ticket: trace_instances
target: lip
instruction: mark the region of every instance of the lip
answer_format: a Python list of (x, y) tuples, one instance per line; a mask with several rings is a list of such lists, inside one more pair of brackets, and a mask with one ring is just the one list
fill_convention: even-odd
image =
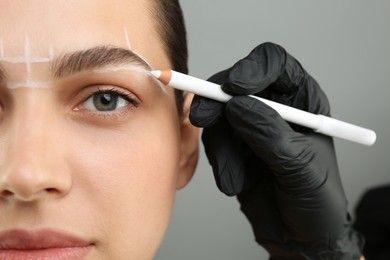
[(55, 260), (70, 259), (74, 260), (83, 259), (94, 248), (94, 244), (76, 236), (65, 232), (48, 229), (43, 229), (30, 231), (19, 229), (12, 230), (8, 230), (0, 233), (0, 260), (7, 259), (57, 259)]

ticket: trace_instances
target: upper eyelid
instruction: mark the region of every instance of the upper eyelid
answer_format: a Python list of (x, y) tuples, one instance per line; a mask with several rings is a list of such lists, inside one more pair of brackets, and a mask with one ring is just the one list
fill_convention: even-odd
[(126, 92), (114, 87), (110, 86), (110, 88), (108, 89), (101, 89), (101, 85), (100, 87), (99, 85), (97, 90), (92, 92), (85, 98), (83, 102), (84, 102), (90, 98), (94, 95), (100, 93), (110, 93), (122, 96), (123, 97), (129, 102), (133, 105), (137, 107), (140, 105), (140, 101), (139, 100), (135, 95), (128, 91), (126, 91)]
[[(160, 82), (151, 75), (150, 72), (139, 68), (134, 69), (132, 66), (121, 66), (117, 67), (109, 66), (104, 68), (94, 69), (89, 71), (85, 71), (72, 75), (68, 78), (60, 79), (54, 82), (58, 82), (59, 85), (75, 84), (78, 85), (83, 84), (87, 86), (102, 85), (111, 85), (126, 89), (136, 90), (133, 86), (140, 86), (139, 90), (144, 87), (148, 87), (150, 86), (155, 87), (156, 82)], [(162, 87), (159, 84), (158, 88)], [(164, 88), (163, 90), (165, 93), (166, 91)]]

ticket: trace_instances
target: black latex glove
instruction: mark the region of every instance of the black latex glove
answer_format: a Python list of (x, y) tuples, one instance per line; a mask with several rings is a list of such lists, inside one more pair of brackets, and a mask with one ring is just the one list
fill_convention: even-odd
[(270, 254), (272, 259), (359, 259), (361, 255), (362, 237), (352, 230), (345, 196), (340, 178), (332, 139), (296, 125), (290, 125), (283, 120), (276, 111), (259, 101), (242, 95), (254, 94), (284, 104), (317, 114), (330, 115), (330, 109), (328, 100), (315, 80), (303, 69), (301, 65), (280, 46), (267, 42), (257, 47), (245, 58), (239, 61), (231, 68), (215, 75), (208, 80), (222, 85), (222, 90), (234, 96), (228, 103), (224, 104), (206, 98), (195, 96), (191, 107), (190, 120), (194, 125), (204, 128), (202, 138), (209, 161), (212, 166), (217, 185), (221, 191), (230, 196), (237, 195), (242, 210), (252, 225), (256, 239)]
[(372, 188), (365, 193), (358, 204), (356, 211), (356, 220), (353, 227), (362, 234), (364, 235), (366, 241), (364, 249), (364, 254), (367, 260), (390, 260), (390, 187), (388, 184), (387, 186), (383, 186)]

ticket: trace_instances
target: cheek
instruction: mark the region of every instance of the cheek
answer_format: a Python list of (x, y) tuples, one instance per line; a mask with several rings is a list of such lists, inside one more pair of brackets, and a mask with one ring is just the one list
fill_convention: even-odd
[(69, 150), (77, 151), (69, 155), (72, 162), (72, 172), (77, 173), (74, 177), (74, 188), (80, 191), (81, 196), (89, 200), (90, 208), (96, 218), (95, 226), (104, 240), (102, 246), (113, 254), (137, 255), (152, 252), (158, 248), (169, 221), (176, 188), (176, 181), (178, 169), (179, 137), (178, 122), (176, 118), (169, 115), (166, 110), (156, 110), (151, 113), (145, 113), (140, 117), (136, 116), (124, 129), (96, 129), (88, 127), (81, 127), (73, 139), (78, 141), (77, 146)]

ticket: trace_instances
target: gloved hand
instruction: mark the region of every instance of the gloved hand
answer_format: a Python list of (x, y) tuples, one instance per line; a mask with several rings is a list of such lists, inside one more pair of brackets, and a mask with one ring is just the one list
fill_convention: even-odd
[(234, 96), (228, 103), (224, 104), (206, 98), (195, 96), (191, 107), (190, 120), (194, 125), (204, 128), (202, 138), (208, 159), (212, 167), (217, 185), (221, 191), (230, 196), (237, 195), (242, 210), (252, 225), (256, 239), (270, 254), (272, 259), (360, 259), (363, 241), (361, 236), (352, 229), (345, 196), (340, 178), (332, 139), (296, 125), (290, 125), (283, 120), (276, 111), (259, 101), (242, 95), (252, 94), (317, 114), (330, 115), (330, 109), (328, 100), (315, 80), (303, 69), (301, 65), (280, 46), (268, 42), (257, 47), (245, 58), (239, 61), (231, 68), (214, 75), (209, 80), (222, 86), (223, 91)]

